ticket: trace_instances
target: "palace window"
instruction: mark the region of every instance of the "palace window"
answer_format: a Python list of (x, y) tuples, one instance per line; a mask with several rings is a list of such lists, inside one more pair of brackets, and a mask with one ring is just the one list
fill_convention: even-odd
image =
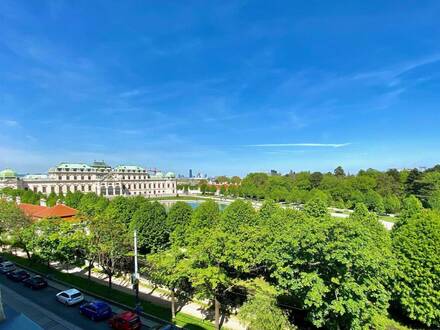
[(91, 176), (88, 176), (88, 180), (91, 180)]
[(58, 180), (62, 180), (62, 176), (58, 176)]
[(46, 188), (44, 185), (42, 188), (42, 192), (45, 193), (46, 193)]
[(70, 179), (69, 175), (67, 175), (66, 178), (68, 181)]
[(92, 191), (92, 186), (90, 184), (88, 187), (88, 191)]

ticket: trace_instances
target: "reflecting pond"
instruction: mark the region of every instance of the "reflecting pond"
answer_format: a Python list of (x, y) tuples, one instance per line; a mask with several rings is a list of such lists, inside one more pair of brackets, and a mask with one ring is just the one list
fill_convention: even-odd
[[(189, 205), (194, 209), (198, 207), (200, 204), (204, 202), (204, 200), (181, 200)], [(163, 200), (165, 201), (160, 201), (165, 207), (168, 210), (171, 206), (177, 202), (177, 200), (169, 200), (171, 201)], [(219, 202), (216, 203), (219, 205), (219, 209), (222, 210), (226, 208), (228, 204)]]

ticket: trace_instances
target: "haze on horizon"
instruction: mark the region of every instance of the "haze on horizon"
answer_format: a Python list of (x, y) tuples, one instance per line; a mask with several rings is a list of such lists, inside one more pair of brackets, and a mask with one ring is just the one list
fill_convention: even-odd
[(407, 2), (387, 1), (352, 2), (278, 1), (145, 2), (139, 1), (112, 3), (105, 1), (58, 1), (36, 2), (7, 0), (0, 2), (0, 168), (11, 167), (20, 173), (43, 172), (60, 162), (88, 162), (104, 160), (111, 164), (136, 164), (186, 174), (190, 168), (212, 175), (243, 175), (251, 171), (288, 170), (330, 171), (339, 165), (351, 173), (363, 168), (395, 168), (429, 166), (439, 163), (440, 81), (440, 1)]

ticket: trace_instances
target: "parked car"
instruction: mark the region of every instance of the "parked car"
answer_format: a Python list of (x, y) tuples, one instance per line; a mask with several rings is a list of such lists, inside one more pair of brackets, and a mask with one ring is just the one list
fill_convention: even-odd
[(27, 271), (21, 270), (14, 270), (16, 271), (9, 272), (7, 275), (8, 278), (15, 282), (20, 282), (30, 277), (30, 275)]
[(5, 261), (7, 260), (2, 256), (0, 254), (0, 263), (4, 262)]
[(69, 290), (62, 291), (56, 294), (56, 299), (60, 302), (64, 304), (70, 306), (81, 302), (85, 299), (82, 293), (76, 289), (67, 289)]
[(16, 270), (15, 264), (9, 261), (5, 261), (0, 264), (0, 273), (5, 274), (6, 274), (15, 270)]
[(124, 311), (114, 316), (109, 320), (109, 324), (113, 329), (120, 330), (136, 330), (141, 329), (142, 325), (141, 321), (138, 315), (133, 312), (129, 311)]
[(85, 303), (81, 305), (79, 309), (80, 313), (91, 319), (92, 321), (96, 321), (106, 319), (111, 317), (112, 315), (112, 311), (110, 305), (105, 302), (97, 300), (94, 301)]
[(25, 286), (33, 289), (33, 290), (37, 289), (41, 289), (47, 287), (48, 285), (47, 281), (42, 277), (38, 275), (27, 278), (23, 282)]

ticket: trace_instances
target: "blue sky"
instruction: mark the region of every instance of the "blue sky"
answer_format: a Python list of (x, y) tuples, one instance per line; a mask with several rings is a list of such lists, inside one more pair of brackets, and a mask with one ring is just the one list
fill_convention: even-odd
[(213, 175), (242, 175), (252, 171), (330, 170), (340, 165), (352, 172), (362, 168), (377, 168), (429, 166), (440, 162), (440, 1), (74, 1), (0, 1), (0, 168), (12, 167), (21, 172), (43, 172), (60, 161), (85, 162), (103, 159), (114, 165), (125, 163), (154, 167), (186, 174), (189, 168)]

